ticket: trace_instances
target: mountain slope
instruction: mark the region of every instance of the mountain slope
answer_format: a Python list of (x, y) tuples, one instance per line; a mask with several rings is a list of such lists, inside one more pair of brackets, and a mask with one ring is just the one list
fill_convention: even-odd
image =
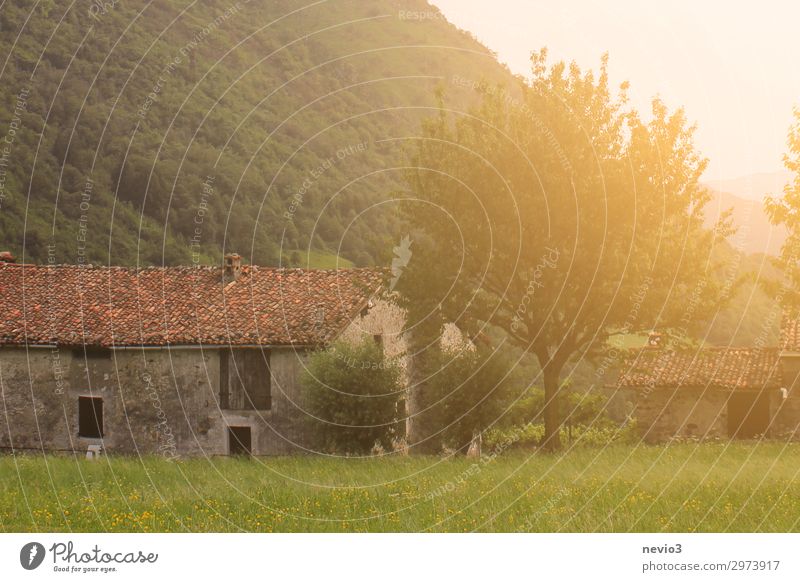
[(729, 240), (730, 244), (736, 249), (748, 254), (761, 253), (777, 256), (787, 236), (786, 227), (773, 225), (768, 218), (762, 200), (746, 199), (727, 192), (711, 190), (712, 199), (705, 209), (705, 222), (708, 227), (712, 227), (724, 212), (731, 210), (731, 218), (737, 231)]
[(710, 181), (706, 184), (713, 190), (726, 192), (741, 198), (760, 201), (767, 196), (780, 196), (785, 185), (790, 181), (791, 175), (786, 169), (778, 172), (768, 173), (758, 173), (731, 179)]
[(51, 1), (7, 0), (0, 11), (0, 55), (9, 55), (0, 72), (0, 132), (13, 139), (0, 159), (0, 246), (31, 262), (141, 264), (184, 264), (217, 260), (224, 249), (237, 251), (258, 264), (303, 263), (307, 251), (337, 254), (360, 265), (383, 262), (400, 235), (388, 194), (402, 188), (404, 148), (419, 131), (420, 120), (432, 114), (437, 86), (445, 88), (447, 104), (461, 110), (471, 98), (473, 81), (508, 82), (512, 77), (483, 45), (445, 21), (437, 10), (422, 0), (221, 2), (171, 0), (68, 4)]

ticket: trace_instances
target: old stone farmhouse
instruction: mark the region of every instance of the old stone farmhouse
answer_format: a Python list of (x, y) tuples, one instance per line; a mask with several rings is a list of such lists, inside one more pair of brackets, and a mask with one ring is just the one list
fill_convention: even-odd
[(633, 352), (621, 367), (619, 378), (611, 388), (614, 397), (630, 402), (643, 439), (648, 442), (661, 442), (676, 438), (737, 438), (748, 439), (757, 438), (800, 439), (800, 388), (797, 379), (800, 368), (800, 325), (796, 319), (786, 319), (782, 327), (780, 348), (706, 348), (693, 351), (678, 351), (653, 346)]
[(131, 268), (22, 265), (0, 259), (0, 445), (6, 451), (39, 450), (84, 451), (100, 444), (109, 452), (173, 456), (194, 455), (223, 455), (241, 452), (266, 455), (304, 451), (307, 442), (299, 419), (302, 407), (299, 379), (307, 353), (341, 336), (353, 339), (366, 336), (382, 344), (389, 356), (403, 353), (402, 311), (381, 297), (383, 273), (376, 269), (317, 270), (283, 269), (243, 266), (239, 255), (227, 255), (223, 268), (195, 267)]

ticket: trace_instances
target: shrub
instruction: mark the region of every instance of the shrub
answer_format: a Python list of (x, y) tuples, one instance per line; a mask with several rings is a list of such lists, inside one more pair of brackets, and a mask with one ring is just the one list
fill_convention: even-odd
[[(600, 394), (570, 390), (569, 385), (565, 385), (562, 389), (562, 397), (559, 403), (561, 423), (566, 426), (586, 426), (601, 423), (612, 426), (613, 422), (605, 414), (606, 399)], [(541, 387), (531, 387), (526, 394), (516, 401), (504, 416), (503, 420), (505, 425), (524, 425), (528, 423), (543, 423), (544, 391)]]
[(383, 350), (374, 341), (366, 340), (357, 346), (339, 341), (326, 350), (316, 352), (310, 356), (301, 381), (310, 418), (309, 429), (321, 450), (349, 454), (367, 454), (377, 445), (386, 448), (391, 447), (392, 441), (404, 435), (404, 421), (398, 420), (403, 416), (404, 394), (401, 384), (401, 371), (394, 361), (385, 357)]
[[(619, 442), (632, 443), (638, 441), (639, 437), (634, 420), (630, 420), (620, 426), (606, 415), (606, 400), (601, 394), (573, 391), (565, 384), (559, 407), (562, 425), (561, 430), (561, 441), (578, 446), (585, 445), (603, 445)], [(539, 387), (533, 387), (510, 407), (499, 423), (485, 435), (484, 441), (489, 447), (499, 451), (520, 446), (538, 446), (544, 435), (544, 421), (542, 413), (544, 404), (544, 390)]]
[[(640, 438), (635, 420), (631, 420), (620, 426), (606, 419), (601, 422), (590, 425), (574, 425), (570, 431), (567, 427), (561, 427), (561, 440), (569, 446), (603, 446), (615, 443), (633, 444), (639, 442)], [(544, 436), (544, 424), (533, 423), (489, 430), (484, 437), (484, 444), (489, 448), (499, 452), (514, 448), (539, 446)]]
[(514, 367), (500, 352), (484, 347), (457, 352), (438, 350), (426, 362), (426, 379), (421, 392), (422, 416), (428, 433), (436, 436), (442, 445), (458, 450), (463, 450), (468, 446), (475, 432), (483, 432), (503, 415), (513, 398), (511, 391), (514, 383), (508, 372)]

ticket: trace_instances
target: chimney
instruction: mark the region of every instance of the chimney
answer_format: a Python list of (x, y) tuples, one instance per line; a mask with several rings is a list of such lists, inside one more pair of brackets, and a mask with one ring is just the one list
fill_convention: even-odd
[(3, 251), (1, 252), (0, 253), (0, 263), (15, 263), (16, 261), (12, 253), (8, 251)]
[(223, 280), (226, 283), (237, 280), (241, 273), (241, 255), (234, 253), (224, 255)]

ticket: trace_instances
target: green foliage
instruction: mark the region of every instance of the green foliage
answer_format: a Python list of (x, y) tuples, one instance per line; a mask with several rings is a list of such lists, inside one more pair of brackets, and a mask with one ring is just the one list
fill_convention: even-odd
[(293, 250), (284, 256), (282, 265), (290, 267), (296, 267), (310, 269), (335, 269), (350, 268), (354, 266), (353, 262), (343, 257), (330, 253), (315, 251), (310, 251), (306, 252), (297, 250)]
[[(576, 426), (589, 426), (608, 423), (608, 419), (606, 415), (606, 399), (602, 394), (589, 392), (579, 392), (572, 390), (565, 385), (562, 389), (562, 397), (559, 402), (559, 418), (561, 422)], [(545, 398), (544, 390), (538, 386), (529, 389), (523, 397), (518, 399), (503, 417), (504, 423), (518, 426), (531, 423), (542, 423)]]
[[(635, 442), (639, 439), (634, 420), (628, 420), (621, 426), (610, 419), (606, 408), (607, 402), (605, 397), (599, 393), (573, 391), (569, 386), (564, 386), (558, 406), (561, 439), (571, 444), (590, 445), (602, 445), (614, 442)], [(487, 432), (484, 442), (490, 447), (502, 450), (507, 448), (541, 446), (545, 434), (544, 415), (545, 391), (539, 387), (532, 387), (510, 407), (498, 425)]]
[(377, 445), (388, 450), (403, 435), (404, 421), (404, 392), (401, 382), (401, 371), (396, 362), (386, 358), (383, 350), (372, 340), (367, 339), (363, 343), (355, 345), (339, 342), (310, 356), (302, 380), (309, 418), (308, 429), (318, 440), (317, 444), (320, 449), (331, 453), (368, 454)]
[[(440, 18), (412, 22), (398, 17), (398, 10), (434, 11), (424, 0), (405, 0), (400, 7), (394, 0), (340, 0), (309, 5), (298, 0), (259, 2), (210, 2), (129, 0), (106, 4), (103, 10), (90, 3), (44, 2), (34, 11), (29, 0), (8, 0), (0, 11), (0, 54), (7, 56), (0, 85), (0, 140), (5, 138), (13, 122), (16, 132), (4, 164), (0, 197), (0, 248), (32, 262), (123, 264), (183, 264), (220, 259), (223, 249), (238, 251), (252, 263), (274, 266), (300, 248), (298, 264), (316, 263), (315, 253), (333, 253), (363, 266), (374, 264), (401, 236), (394, 207), (383, 203), (403, 182), (394, 167), (402, 167), (402, 143), (381, 144), (383, 138), (414, 135), (441, 79), (465, 71), (496, 80), (510, 77), (484, 47)], [(453, 106), (458, 108), (472, 98), (463, 88), (454, 93)]]
[(783, 274), (774, 264), (774, 258), (763, 254), (743, 255), (727, 245), (721, 245), (719, 249), (722, 260), (726, 266), (725, 273), (720, 276), (721, 280), (741, 279), (741, 283), (731, 290), (729, 303), (721, 310), (717, 312), (707, 328), (700, 336), (708, 343), (721, 346), (762, 347), (779, 345), (779, 330), (782, 308), (776, 299), (781, 295), (770, 293), (770, 287), (783, 285)]
[(689, 334), (717, 311), (725, 294), (712, 252), (716, 242), (731, 230), (724, 220), (713, 233), (703, 227), (703, 209), (710, 197), (698, 182), (707, 164), (693, 145), (693, 129), (682, 110), (670, 111), (658, 98), (646, 122), (628, 104), (625, 84), (617, 90), (609, 85), (606, 58), (597, 73), (561, 62), (548, 66), (545, 50), (532, 56), (532, 78), (509, 89), (484, 85), (482, 102), (467, 115), (453, 116), (444, 109), (425, 124), (426, 139), (419, 142), (408, 181), (420, 201), (405, 205), (408, 220), (422, 233), (400, 288), (408, 304), (423, 313), (435, 311), (469, 331), (487, 322), (502, 328), (512, 342), (535, 355), (542, 369), (549, 411), (545, 413), (552, 448), (558, 448), (558, 392), (562, 369), (572, 357), (604, 344), (611, 333), (678, 327)]
[(793, 180), (787, 184), (781, 197), (767, 198), (766, 209), (773, 224), (786, 226), (788, 236), (781, 250), (781, 254), (777, 264), (787, 276), (785, 280), (776, 280), (767, 286), (774, 294), (780, 296), (785, 306), (792, 310), (795, 314), (800, 313), (800, 108), (795, 108), (793, 125), (789, 128), (787, 142), (788, 150), (784, 157), (784, 165), (793, 175)]
[[(560, 431), (560, 439), (571, 447), (599, 447), (614, 444), (637, 444), (640, 439), (635, 421), (631, 421), (621, 426), (616, 425), (608, 421), (590, 425), (582, 424), (574, 426), (561, 426)], [(499, 428), (488, 431), (484, 438), (484, 444), (491, 449), (502, 451), (515, 448), (530, 448), (540, 446), (544, 440), (545, 434), (545, 425), (540, 422), (506, 428)]]
[(443, 350), (432, 351), (424, 361), (426, 369), (422, 372), (427, 378), (421, 391), (420, 403), (423, 409), (419, 419), (437, 442), (454, 449), (461, 450), (468, 446), (474, 434), (482, 432), (498, 421), (509, 407), (515, 395), (515, 386), (520, 385), (515, 380), (513, 363), (499, 351), (494, 351), (484, 346), (473, 350), (454, 352)]

